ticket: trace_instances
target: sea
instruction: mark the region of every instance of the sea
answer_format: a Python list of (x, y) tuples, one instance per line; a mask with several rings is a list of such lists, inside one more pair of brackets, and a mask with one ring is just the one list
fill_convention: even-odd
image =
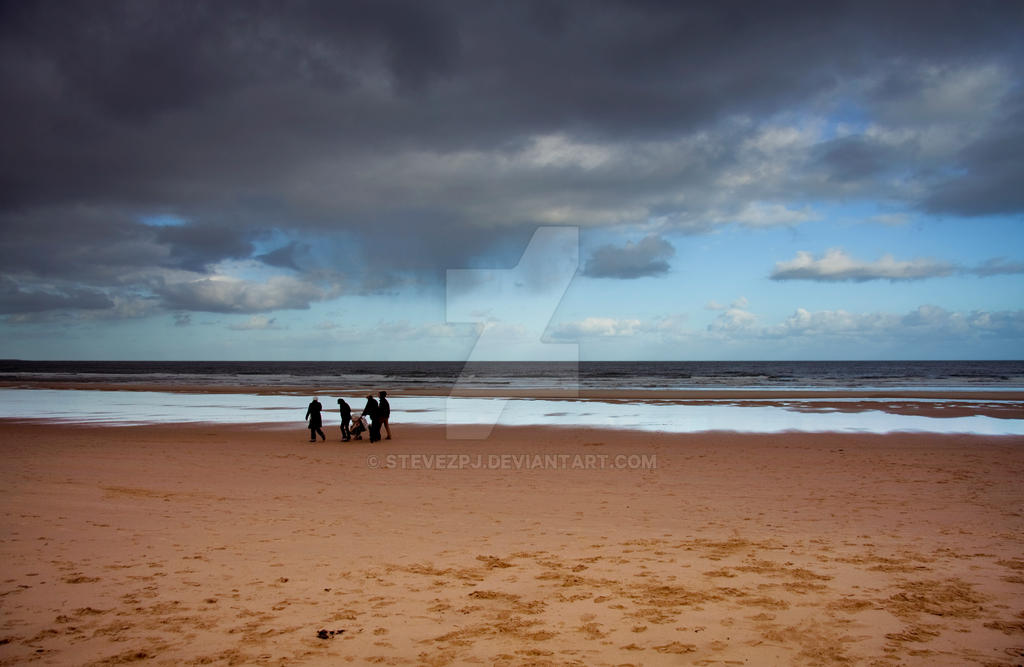
[[(311, 394), (318, 394), (325, 408), (325, 424), (336, 422), (337, 398), (344, 397), (358, 413), (369, 390), (391, 392), (392, 424), (443, 425), (485, 436), (494, 425), (592, 427), (674, 433), (721, 431), (761, 433), (804, 432), (890, 433), (895, 432), (960, 433), (1024, 437), (1024, 361), (880, 361), (580, 362), (276, 362), (40, 361), (0, 360), (0, 418), (125, 425), (165, 423), (249, 423), (303, 430), (305, 409)], [(625, 392), (617, 399), (503, 398), (509, 392), (538, 389)], [(658, 397), (628, 398), (627, 391), (694, 391), (686, 401)], [(714, 390), (751, 391), (750, 398), (725, 398)], [(479, 396), (449, 396), (453, 388), (482, 390)], [(800, 390), (828, 391), (828, 397), (800, 395)], [(884, 396), (898, 391), (913, 391), (915, 398)], [(877, 390), (881, 397), (865, 398), (859, 392)], [(775, 398), (761, 398), (756, 392), (773, 391)], [(212, 386), (220, 389), (214, 393), (201, 391)]]
[(728, 389), (733, 390), (817, 389), (826, 390), (918, 389), (953, 390), (1024, 390), (1024, 360), (1000, 361), (673, 361), (492, 362), (405, 362), (185, 361), (46, 361), (0, 360), (0, 382), (24, 384), (55, 382), (162, 385), (167, 387), (204, 386), (283, 388), (328, 386), (377, 387), (499, 389), (664, 390)]

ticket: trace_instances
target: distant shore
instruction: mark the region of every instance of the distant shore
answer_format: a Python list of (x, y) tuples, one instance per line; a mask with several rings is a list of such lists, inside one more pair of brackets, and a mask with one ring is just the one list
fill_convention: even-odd
[(323, 383), (304, 385), (257, 386), (238, 384), (199, 384), (155, 382), (63, 381), (23, 381), (0, 380), (0, 388), (166, 392), (175, 393), (247, 393), (261, 395), (308, 395), (312, 393), (343, 396), (362, 395), (384, 388), (397, 395), (519, 398), (588, 399), (604, 400), (665, 399), (691, 400), (746, 399), (825, 399), (830, 398), (907, 399), (996, 400), (1024, 402), (1024, 389), (1003, 389), (981, 388), (974, 390), (934, 387), (885, 389), (801, 388), (784, 389), (754, 388), (735, 389), (714, 387), (695, 389), (613, 389), (495, 388), (466, 388), (449, 385), (423, 386), (390, 385), (383, 387), (376, 385), (342, 385)]

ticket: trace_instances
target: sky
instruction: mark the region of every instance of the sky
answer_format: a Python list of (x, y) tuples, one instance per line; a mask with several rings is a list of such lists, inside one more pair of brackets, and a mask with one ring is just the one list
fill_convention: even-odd
[(899, 2), (417, 1), (178, 2), (171, 0), (1, 3), (0, 16), (0, 357), (30, 359), (473, 360), (1021, 359), (1024, 355), (1024, 4), (1017, 2)]

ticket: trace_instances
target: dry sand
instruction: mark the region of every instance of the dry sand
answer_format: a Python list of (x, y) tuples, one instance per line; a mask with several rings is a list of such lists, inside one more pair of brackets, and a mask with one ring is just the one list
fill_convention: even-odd
[(694, 664), (1018, 665), (1024, 660), (1024, 443), (1021, 438), (917, 435), (730, 434), (669, 435), (553, 428), (497, 428), (487, 441), (445, 440), (445, 429), (397, 425), (394, 441), (339, 443), (333, 426), (328, 443), (308, 444), (301, 422), (295, 429), (225, 426), (90, 427), (1, 422), (3, 559), (0, 592), (0, 664), (110, 664), (143, 661), (159, 664)]

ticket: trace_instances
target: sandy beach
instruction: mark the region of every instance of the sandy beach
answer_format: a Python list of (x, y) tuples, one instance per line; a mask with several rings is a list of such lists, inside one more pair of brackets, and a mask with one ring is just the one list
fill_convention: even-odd
[(712, 664), (1015, 665), (1024, 662), (1024, 454), (1021, 438), (900, 434), (671, 435), (580, 429), (498, 427), (487, 440), (447, 440), (441, 427), (397, 426), (393, 441), (340, 443), (335, 425), (327, 443), (309, 444), (304, 428), (216, 425), (105, 427), (5, 422), (0, 427), (3, 531), (0, 664), (340, 664)]

